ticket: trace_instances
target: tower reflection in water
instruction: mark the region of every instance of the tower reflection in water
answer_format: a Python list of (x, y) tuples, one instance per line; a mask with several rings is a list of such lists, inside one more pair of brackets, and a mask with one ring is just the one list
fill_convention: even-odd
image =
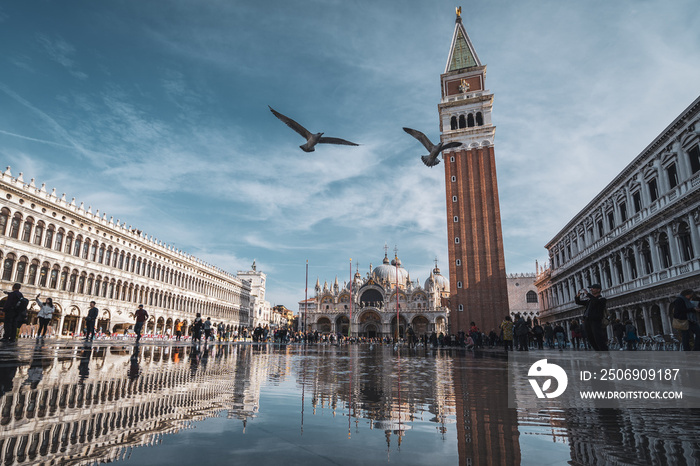
[[(246, 431), (253, 419), (271, 433), (284, 427), (274, 422), (299, 422), (297, 442), (309, 441), (309, 435), (324, 436), (312, 440), (328, 450), (352, 448), (356, 457), (408, 464), (424, 464), (425, 460), (413, 452), (438, 455), (444, 463), (506, 465), (561, 459), (579, 464), (607, 464), (694, 463), (698, 461), (700, 430), (693, 413), (630, 410), (571, 410), (562, 405), (535, 412), (507, 408), (507, 361), (458, 351), (395, 350), (389, 346), (323, 346), (219, 345), (202, 347), (143, 345), (130, 346), (61, 344), (56, 345), (0, 347), (0, 463), (5, 464), (86, 464), (130, 458), (136, 446), (158, 446), (164, 435), (188, 429), (197, 421), (224, 413), (241, 428), (226, 441), (245, 443)], [(260, 400), (283, 399), (278, 405), (290, 410), (286, 416), (269, 415)], [(159, 448), (149, 450), (161, 456)], [(311, 428), (304, 432), (305, 421)]]

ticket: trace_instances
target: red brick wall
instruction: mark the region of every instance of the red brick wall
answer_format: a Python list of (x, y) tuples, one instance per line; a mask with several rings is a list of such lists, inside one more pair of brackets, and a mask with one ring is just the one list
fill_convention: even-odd
[[(487, 333), (492, 329), (497, 329), (504, 317), (509, 313), (506, 277), (495, 161), (493, 147), (448, 152), (444, 157), (445, 164), (449, 265), (451, 298), (450, 307), (450, 332), (454, 334), (461, 330), (468, 331), (470, 322), (474, 321), (479, 328)], [(456, 259), (461, 259), (461, 266), (456, 265)], [(464, 308), (463, 312), (458, 311), (460, 303)], [(453, 203), (453, 196), (457, 196), (457, 201)], [(455, 243), (455, 237), (459, 237), (459, 243)], [(462, 287), (458, 289), (458, 282), (462, 282)], [(452, 176), (456, 176), (456, 181), (452, 182)], [(456, 215), (459, 222), (453, 222)], [(450, 161), (453, 155), (456, 161)]]

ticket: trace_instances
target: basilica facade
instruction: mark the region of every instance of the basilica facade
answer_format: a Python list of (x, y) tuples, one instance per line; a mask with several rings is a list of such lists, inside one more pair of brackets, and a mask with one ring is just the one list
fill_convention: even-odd
[(150, 316), (145, 332), (159, 335), (172, 335), (178, 322), (183, 322), (183, 331), (187, 336), (197, 313), (211, 317), (216, 324), (221, 322), (230, 330), (248, 327), (250, 321), (251, 281), (220, 269), (152, 237), (148, 237), (139, 230), (75, 202), (46, 189), (44, 185), (37, 187), (33, 179), (26, 183), (21, 173), (13, 178), (9, 167), (0, 177), (0, 288), (10, 291), (13, 283), (20, 283), (25, 296), (30, 298), (29, 323), (36, 323), (38, 307), (33, 298), (40, 293), (42, 300), (51, 296), (56, 308), (51, 325), (51, 335), (66, 336), (80, 333), (91, 302), (95, 301), (100, 311), (96, 327), (98, 331), (108, 333), (125, 330), (134, 324), (134, 311), (143, 303)]
[(401, 261), (396, 257), (390, 261), (386, 253), (382, 264), (374, 269), (370, 264), (370, 271), (363, 277), (357, 270), (351, 282), (340, 286), (337, 277), (332, 286), (325, 282), (322, 287), (318, 278), (315, 287), (315, 296), (299, 303), (299, 309), (303, 328), (323, 334), (340, 334), (344, 336), (373, 338), (394, 337), (398, 328), (399, 337), (404, 337), (409, 325), (418, 337), (432, 333), (447, 332), (448, 307), (450, 291), (449, 280), (441, 274), (437, 264), (423, 285), (410, 279), (409, 272), (401, 266)]

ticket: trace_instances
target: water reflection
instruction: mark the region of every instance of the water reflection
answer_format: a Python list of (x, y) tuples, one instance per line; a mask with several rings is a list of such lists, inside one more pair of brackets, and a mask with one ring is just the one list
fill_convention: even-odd
[(452, 464), (487, 464), (500, 465), (572, 462), (576, 464), (689, 464), (698, 463), (700, 425), (696, 413), (653, 410), (607, 410), (554, 408), (535, 412), (507, 408), (507, 361), (497, 355), (482, 355), (453, 350), (394, 349), (390, 346), (278, 346), (259, 344), (233, 345), (143, 345), (41, 343), (0, 347), (0, 463), (8, 465), (24, 463), (83, 464), (121, 460), (141, 464), (180, 464), (188, 459), (189, 436), (208, 435), (229, 461), (245, 461), (252, 454), (264, 454), (269, 460), (293, 460), (299, 464), (358, 464), (382, 462), (409, 464)]

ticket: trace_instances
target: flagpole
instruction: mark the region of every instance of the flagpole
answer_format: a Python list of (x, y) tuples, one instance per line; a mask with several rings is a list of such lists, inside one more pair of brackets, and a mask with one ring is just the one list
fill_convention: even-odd
[(396, 319), (396, 329), (395, 336), (397, 345), (399, 341), (399, 296), (398, 265), (397, 248), (395, 248), (395, 258), (394, 263), (395, 261), (396, 279), (396, 308), (397, 312)]
[(306, 344), (306, 336), (307, 330), (306, 325), (308, 301), (308, 258), (306, 261), (306, 270), (305, 293), (305, 300), (303, 325), (304, 341)]
[(348, 336), (348, 340), (351, 336), (352, 314), (353, 306), (353, 294), (352, 296), (353, 291), (352, 287), (353, 283), (352, 270), (352, 261), (351, 257), (349, 262), (350, 282), (350, 288), (349, 286), (350, 294), (350, 314), (349, 319)]

